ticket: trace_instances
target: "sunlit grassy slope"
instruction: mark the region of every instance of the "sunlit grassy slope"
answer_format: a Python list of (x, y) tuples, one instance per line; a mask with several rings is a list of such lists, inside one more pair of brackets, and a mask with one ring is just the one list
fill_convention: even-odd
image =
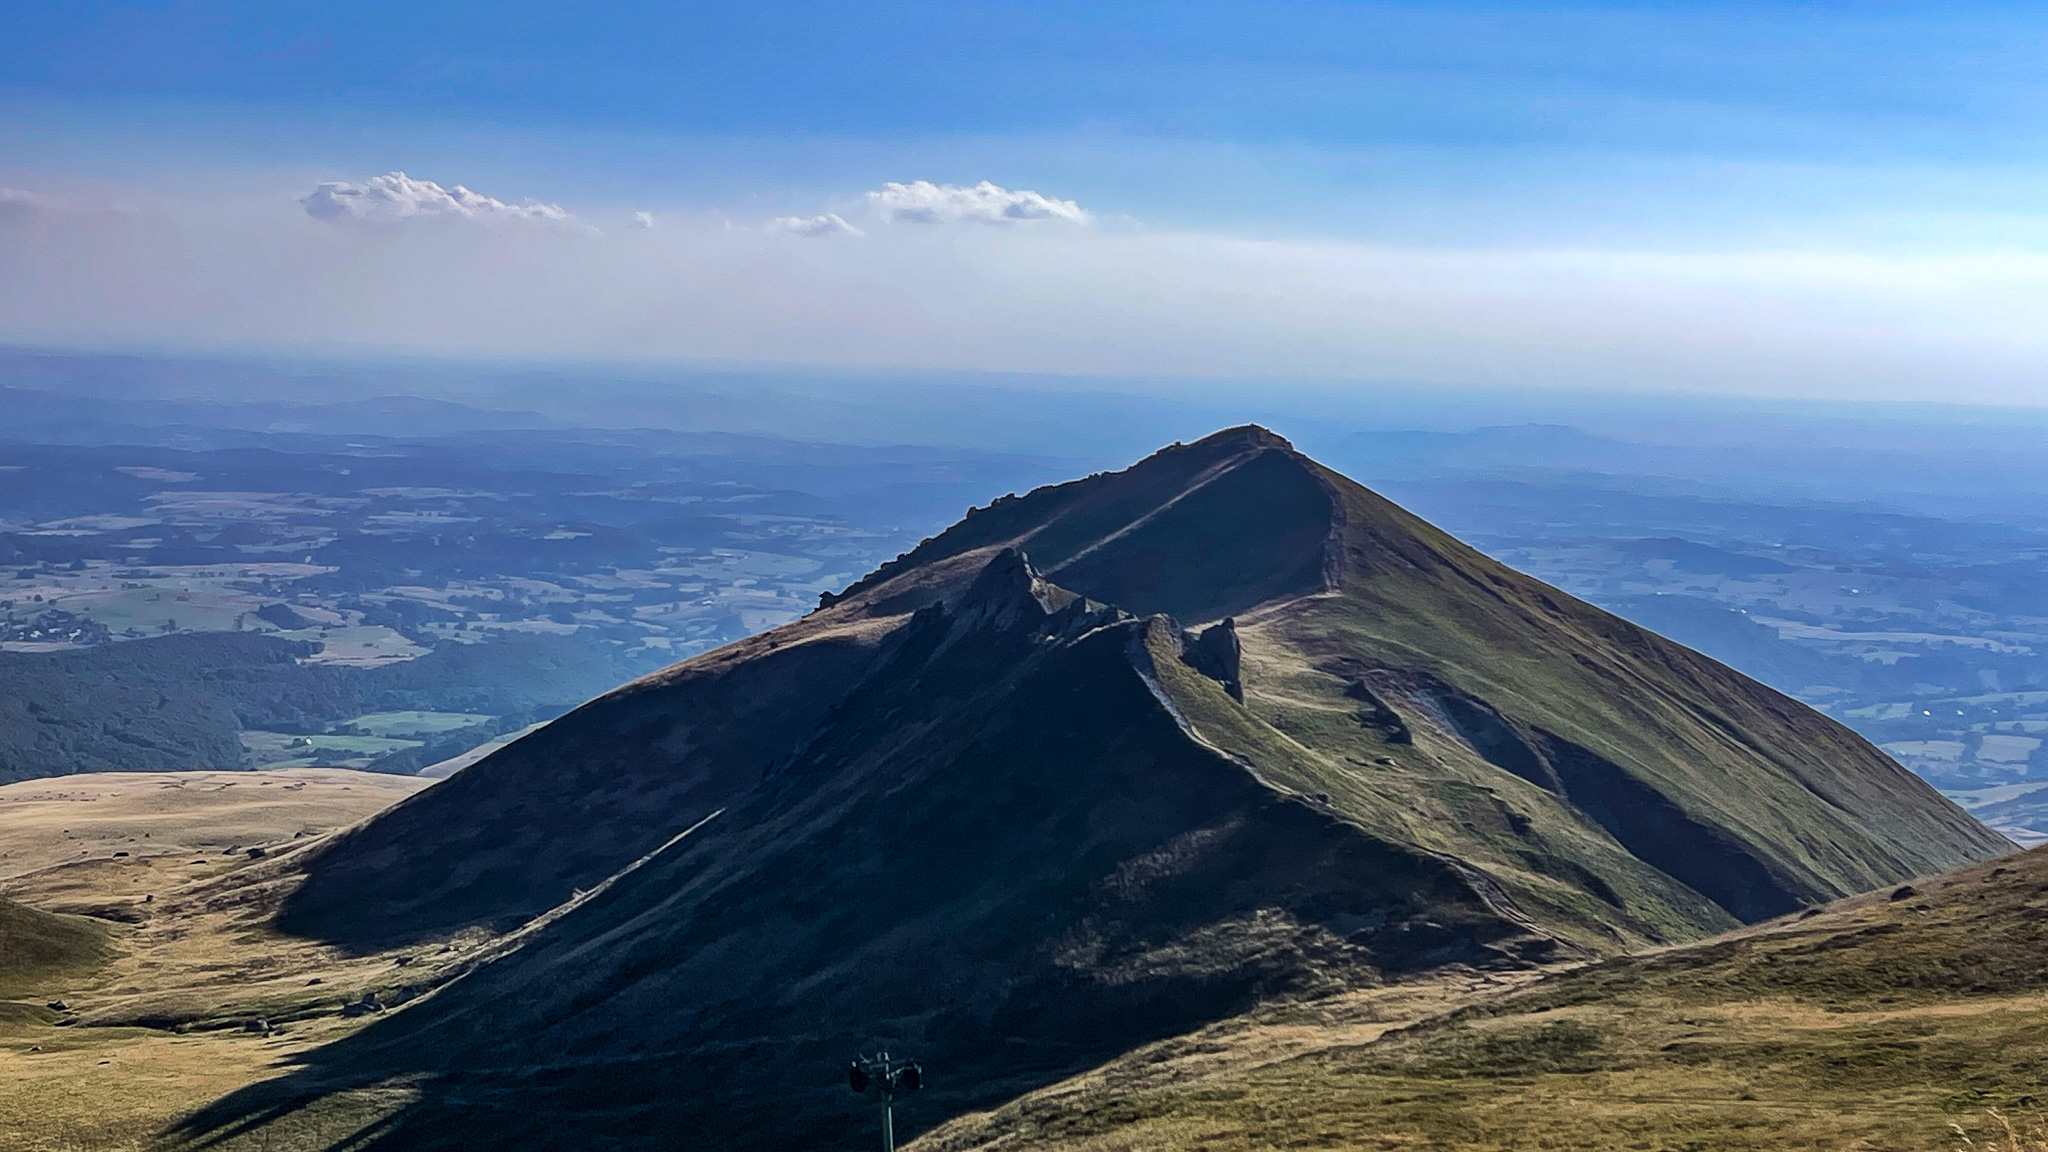
[(1167, 612), (1189, 627), (1234, 614), (1243, 650), (1242, 705), (1165, 655), (1156, 661), (1193, 729), (1292, 792), (1316, 797), (1379, 838), (1458, 858), (1499, 884), (1504, 904), (1586, 950), (1687, 938), (1998, 853), (2010, 847), (1843, 726), (1710, 660), (1495, 562), (1258, 428), (1241, 428), (1161, 452), (1131, 469), (996, 502), (849, 591), (851, 596), (886, 599), (893, 586), (1002, 545), (1022, 549), (1059, 585), (1140, 614)]
[[(282, 936), (267, 924), (280, 893), (291, 885), (291, 849), (420, 789), (427, 781), (333, 770), (265, 773), (96, 773), (0, 786), (0, 1120), (0, 1148), (10, 1152), (136, 1152), (157, 1147), (159, 1134), (175, 1119), (209, 1100), (278, 1071), (280, 1061), (358, 1028), (365, 1018), (344, 1018), (342, 1005), (372, 990), (390, 1002), (405, 988), (432, 985), (471, 953), (465, 948), (411, 958), (401, 966), (390, 955), (354, 957)], [(270, 1032), (246, 1030), (256, 1018), (272, 1023)]]

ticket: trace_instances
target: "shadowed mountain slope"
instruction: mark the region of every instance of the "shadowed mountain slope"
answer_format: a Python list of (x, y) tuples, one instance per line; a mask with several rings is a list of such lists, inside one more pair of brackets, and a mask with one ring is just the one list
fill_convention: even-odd
[(2042, 1132), (2038, 1101), (2048, 1042), (2039, 1007), (2048, 988), (2048, 850), (2037, 849), (1690, 944), (1572, 967), (1537, 980), (1442, 977), (1300, 1005), (1279, 1005), (1143, 1048), (990, 1112), (964, 1116), (917, 1142), (917, 1152), (1105, 1152), (1110, 1149), (1430, 1148), (1435, 1152), (1498, 1152), (1502, 1149), (1712, 1148), (1720, 1152), (1920, 1152), (1932, 1148), (2032, 1149)]
[[(277, 1093), (321, 1098), (401, 1077), (425, 1088), (377, 1129), (375, 1147), (607, 1147), (688, 1135), (785, 1148), (846, 1137), (863, 1110), (829, 1091), (830, 1068), (868, 1039), (911, 1047), (948, 1072), (921, 1107), (932, 1119), (1005, 1099), (1080, 1065), (1276, 997), (1316, 995), (1451, 963), (1498, 967), (1687, 939), (2011, 848), (1841, 726), (1717, 664), (1494, 563), (1253, 427), (1162, 451), (1130, 469), (997, 501), (791, 624), (620, 689), (418, 795), (317, 853), (283, 926), (363, 946), (533, 920), (480, 969), (333, 1050)], [(267, 1099), (258, 1092), (194, 1121), (204, 1131)]]

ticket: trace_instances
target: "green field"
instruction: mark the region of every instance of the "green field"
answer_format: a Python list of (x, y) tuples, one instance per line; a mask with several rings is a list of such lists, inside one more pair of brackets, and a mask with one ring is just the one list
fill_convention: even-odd
[(491, 716), (480, 714), (410, 710), (370, 713), (342, 722), (346, 726), (353, 727), (374, 737), (399, 738), (436, 735), (474, 726), (489, 721)]
[(426, 650), (393, 629), (380, 625), (363, 626), (318, 626), (272, 633), (279, 638), (317, 642), (321, 645), (320, 651), (309, 659), (310, 663), (366, 667), (409, 660), (425, 654)]
[(261, 606), (261, 600), (246, 594), (207, 586), (179, 587), (168, 585), (114, 590), (91, 589), (74, 592), (53, 600), (53, 605), (89, 616), (120, 635), (131, 628), (152, 636), (173, 629), (187, 631), (235, 631), (248, 624), (246, 614)]
[(364, 761), (396, 751), (419, 747), (423, 741), (372, 736), (306, 735), (246, 729), (240, 734), (243, 747), (254, 762), (262, 767), (299, 767), (325, 765), (358, 766), (355, 761)]

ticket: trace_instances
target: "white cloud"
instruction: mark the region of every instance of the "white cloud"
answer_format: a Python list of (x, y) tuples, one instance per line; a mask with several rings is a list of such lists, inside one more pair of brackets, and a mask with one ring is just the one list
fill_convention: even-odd
[(325, 181), (299, 201), (309, 216), (331, 222), (389, 225), (436, 218), (464, 219), (484, 223), (533, 223), (557, 227), (572, 226), (575, 218), (559, 205), (531, 200), (513, 204), (471, 191), (462, 185), (446, 187), (396, 171), (362, 181)]
[(628, 227), (637, 230), (645, 230), (652, 229), (655, 225), (655, 219), (651, 212), (643, 211), (638, 211), (633, 213)]
[(1006, 224), (1038, 220), (1053, 220), (1077, 224), (1087, 224), (1092, 217), (1074, 201), (1055, 199), (1030, 190), (1010, 190), (985, 180), (969, 187), (920, 180), (907, 183), (888, 182), (880, 189), (864, 194), (869, 207), (885, 221), (930, 224), (963, 222)]
[(780, 217), (771, 221), (768, 227), (772, 230), (800, 236), (815, 237), (838, 235), (864, 235), (862, 231), (834, 212), (808, 217)]

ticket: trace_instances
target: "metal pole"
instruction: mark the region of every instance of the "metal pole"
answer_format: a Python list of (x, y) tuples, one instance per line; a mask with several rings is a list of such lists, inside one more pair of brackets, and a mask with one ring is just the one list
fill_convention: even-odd
[(884, 1152), (895, 1152), (893, 1129), (893, 1097), (885, 1097), (884, 1104)]

